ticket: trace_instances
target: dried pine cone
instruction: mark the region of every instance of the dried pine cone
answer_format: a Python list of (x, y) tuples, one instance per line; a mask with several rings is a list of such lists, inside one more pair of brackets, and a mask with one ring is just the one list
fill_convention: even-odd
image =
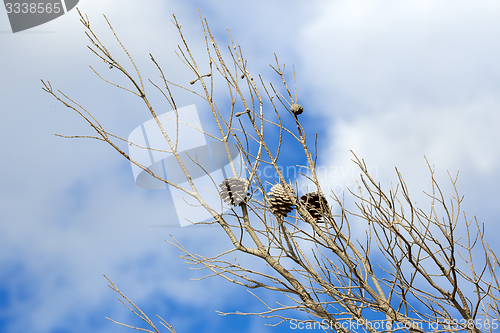
[(236, 206), (247, 199), (248, 195), (248, 182), (245, 178), (231, 177), (224, 180), (219, 186), (221, 188), (220, 195), (223, 200), (229, 204)]
[(325, 197), (316, 192), (311, 192), (301, 196), (301, 200), (304, 204), (306, 209), (311, 215), (314, 219), (318, 220), (322, 219), (323, 211), (329, 208), (328, 203)]
[(291, 112), (295, 115), (299, 115), (303, 113), (303, 108), (300, 104), (294, 103), (293, 103), (290, 108)]
[[(289, 198), (285, 189), (280, 182), (272, 187), (270, 191), (267, 193), (268, 197), (268, 204), (271, 211), (274, 215), (279, 216), (287, 216), (288, 213), (292, 211), (295, 205), (295, 201)], [(295, 199), (296, 193), (290, 185), (286, 185), (288, 189), (292, 194)]]

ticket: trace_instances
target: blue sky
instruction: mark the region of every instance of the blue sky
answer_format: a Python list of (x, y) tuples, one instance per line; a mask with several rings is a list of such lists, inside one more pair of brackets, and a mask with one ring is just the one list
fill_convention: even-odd
[[(422, 191), (429, 189), (429, 176), (424, 156), (435, 166), (439, 181), (447, 183), (446, 171), (459, 172), (459, 190), (465, 197), (464, 210), (486, 224), (488, 239), (498, 254), (500, 247), (493, 237), (499, 232), (498, 221), (500, 149), (500, 39), (500, 4), (492, 1), (351, 1), (251, 1), (148, 1), (80, 0), (79, 9), (88, 15), (94, 28), (112, 44), (102, 13), (106, 14), (146, 78), (158, 77), (147, 55), (152, 53), (173, 81), (187, 83), (192, 79), (173, 53), (179, 41), (170, 19), (175, 12), (195, 53), (203, 56), (203, 41), (197, 11), (199, 7), (223, 45), (226, 26), (239, 41), (254, 73), (262, 73), (265, 79), (272, 77), (273, 52), (297, 72), (299, 102), (306, 108), (302, 118), (311, 138), (315, 131), (320, 135), (319, 164), (328, 171), (322, 180), (325, 187), (338, 191), (354, 184), (357, 174), (352, 163), (350, 150), (365, 159), (383, 185), (395, 180), (394, 166), (402, 172), (416, 201), (427, 205)], [(195, 253), (216, 253), (231, 245), (217, 228), (159, 228), (152, 225), (175, 225), (167, 192), (141, 189), (134, 184), (130, 165), (105, 145), (95, 141), (60, 139), (53, 134), (91, 134), (90, 128), (74, 114), (41, 91), (42, 78), (92, 110), (110, 131), (125, 136), (150, 118), (139, 101), (97, 79), (88, 66), (104, 66), (86, 49), (87, 41), (75, 10), (53, 21), (21, 33), (11, 34), (5, 10), (0, 8), (0, 282), (0, 332), (127, 332), (103, 317), (129, 322), (133, 320), (108, 288), (104, 273), (150, 315), (159, 314), (173, 324), (178, 332), (288, 332), (288, 327), (268, 328), (260, 317), (219, 317), (214, 310), (255, 312), (264, 309), (243, 289), (219, 279), (189, 281), (199, 275), (181, 261), (179, 252), (164, 241), (172, 235)], [(192, 96), (178, 91), (177, 105), (202, 104)], [(266, 300), (273, 302), (275, 296), (266, 294)]]

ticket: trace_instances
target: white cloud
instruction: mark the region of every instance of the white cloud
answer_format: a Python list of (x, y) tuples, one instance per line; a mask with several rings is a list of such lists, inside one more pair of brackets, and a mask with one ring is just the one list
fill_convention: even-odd
[(320, 94), (335, 93), (351, 103), (359, 103), (363, 111), (380, 111), (393, 107), (395, 103), (410, 103), (426, 104), (466, 102), (485, 96), (496, 95), (499, 78), (499, 71), (496, 60), (500, 54), (500, 44), (494, 35), (500, 26), (496, 18), (500, 8), (496, 3), (481, 1), (461, 1), (457, 2), (443, 1), (424, 2), (366, 1), (336, 1), (325, 4), (319, 19), (310, 22), (301, 32), (302, 55), (308, 59), (302, 73), (320, 88)]
[(303, 47), (302, 57), (308, 60), (299, 75), (314, 83), (314, 105), (323, 111), (325, 117), (333, 120), (329, 137), (331, 144), (322, 162), (333, 165), (348, 163), (351, 149), (369, 163), (376, 164), (381, 172), (392, 172), (394, 166), (409, 170), (422, 169), (423, 154), (440, 169), (461, 170), (471, 168), (471, 172), (479, 172), (484, 176), (493, 176), (499, 161), (498, 132), (500, 97), (498, 90), (500, 79), (497, 63), (500, 45), (494, 34), (500, 26), (496, 17), (500, 10), (498, 3), (483, 1), (461, 1), (454, 3), (447, 1), (400, 2), (388, 1), (337, 1), (324, 4), (322, 13), (318, 19), (310, 22), (302, 29), (301, 40)]
[[(107, 147), (95, 141), (79, 141), (56, 138), (54, 134), (92, 134), (90, 127), (70, 110), (61, 106), (41, 90), (40, 78), (50, 81), (55, 89), (60, 89), (94, 113), (109, 130), (126, 137), (131, 130), (150, 117), (142, 104), (131, 95), (115, 89), (97, 78), (88, 68), (89, 62), (109, 78), (117, 74), (95, 59), (85, 47), (87, 41), (75, 10), (65, 16), (25, 33), (0, 35), (2, 48), (9, 51), (1, 54), (2, 65), (1, 96), (2, 102), (1, 125), (2, 185), (0, 195), (1, 204), (0, 260), (3, 267), (13, 267), (3, 272), (2, 279), (8, 287), (9, 307), (7, 313), (11, 332), (31, 330), (48, 332), (60, 327), (71, 328), (68, 318), (79, 318), (87, 326), (94, 308), (105, 305), (126, 313), (108, 290), (102, 274), (107, 274), (120, 288), (133, 290), (127, 294), (138, 303), (159, 292), (174, 304), (187, 304), (197, 308), (222, 305), (224, 293), (232, 291), (223, 281), (215, 279), (204, 284), (189, 281), (190, 274), (185, 265), (178, 257), (180, 253), (163, 241), (172, 234), (189, 244), (191, 238), (203, 238), (214, 233), (211, 239), (221, 241), (200, 245), (195, 242), (193, 248), (221, 246), (225, 249), (225, 243), (218, 230), (168, 229), (149, 227), (171, 223), (171, 206), (165, 193), (149, 193), (135, 186), (129, 164)], [(149, 60), (149, 51), (167, 68), (169, 77), (187, 82), (191, 79), (171, 63), (180, 63), (173, 51), (179, 40), (169, 18), (173, 6), (166, 8), (162, 2), (149, 2), (148, 6), (114, 1), (94, 3), (82, 1), (80, 9), (89, 16), (93, 28), (111, 44), (113, 38), (100, 14), (105, 11), (144, 75), (156, 80), (158, 74)], [(201, 35), (197, 30), (198, 41), (192, 37), (195, 52), (202, 50)], [(194, 10), (193, 15), (183, 21), (186, 27), (199, 26), (190, 19), (197, 14)], [(193, 102), (191, 96), (178, 103)], [(212, 308), (208, 307), (208, 316), (213, 316)], [(25, 314), (30, 320), (22, 320), (21, 314)], [(116, 43), (111, 50), (120, 51)], [(101, 313), (98, 320), (109, 314)], [(158, 106), (159, 99), (152, 98)]]
[(402, 174), (413, 198), (424, 210), (431, 204), (422, 191), (430, 189), (430, 176), (423, 155), (436, 167), (436, 176), (445, 193), (449, 193), (450, 185), (447, 170), (454, 176), (460, 171), (458, 186), (460, 194), (465, 195), (463, 208), (468, 216), (477, 215), (480, 222), (485, 222), (487, 228), (487, 240), (498, 250), (491, 235), (498, 227), (496, 221), (496, 203), (500, 199), (495, 186), (500, 180), (497, 171), (500, 166), (499, 129), (500, 121), (500, 74), (498, 64), (500, 45), (494, 33), (500, 28), (497, 18), (500, 13), (500, 5), (490, 1), (430, 1), (408, 2), (384, 1), (337, 1), (325, 2), (319, 19), (309, 21), (301, 31), (301, 55), (304, 60), (298, 76), (309, 82), (310, 110), (321, 110), (320, 122), (329, 133), (320, 141), (319, 162), (325, 170), (323, 181), (325, 188), (337, 192), (348, 188), (355, 189), (359, 173), (353, 163), (350, 149), (359, 157), (364, 159), (384, 189), (397, 180), (395, 166)]

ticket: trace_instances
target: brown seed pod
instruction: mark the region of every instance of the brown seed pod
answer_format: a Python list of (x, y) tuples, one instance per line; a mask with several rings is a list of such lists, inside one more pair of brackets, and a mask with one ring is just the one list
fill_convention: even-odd
[(304, 204), (306, 209), (311, 215), (314, 219), (319, 220), (322, 218), (323, 212), (329, 208), (328, 203), (325, 197), (316, 192), (311, 192), (301, 196), (301, 200)]
[(290, 108), (290, 110), (295, 116), (299, 115), (303, 113), (303, 108), (300, 104), (294, 103), (293, 103)]
[(236, 206), (240, 205), (243, 202), (247, 200), (248, 196), (248, 181), (243, 178), (233, 177), (225, 179), (219, 186), (220, 188), (220, 195), (223, 200), (229, 204)]
[[(268, 204), (271, 211), (274, 215), (286, 217), (288, 213), (289, 213), (293, 210), (295, 205), (295, 201), (289, 198), (286, 191), (284, 187), (280, 182), (271, 188), (271, 190), (267, 193), (268, 197)], [(295, 199), (296, 193), (290, 185), (286, 185), (289, 191), (291, 192)]]

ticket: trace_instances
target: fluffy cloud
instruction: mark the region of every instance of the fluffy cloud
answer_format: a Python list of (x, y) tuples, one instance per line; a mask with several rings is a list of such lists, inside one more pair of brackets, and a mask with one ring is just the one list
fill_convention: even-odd
[[(499, 179), (495, 172), (499, 165), (498, 133), (500, 98), (498, 87), (500, 80), (499, 69), (496, 64), (500, 50), (500, 45), (494, 34), (500, 27), (495, 17), (500, 11), (498, 4), (487, 1), (461, 1), (455, 4), (445, 1), (398, 2), (390, 1), (337, 1), (324, 4), (322, 15), (304, 26), (301, 33), (302, 57), (307, 60), (300, 73), (310, 84), (313, 107), (321, 112), (328, 125), (327, 145), (323, 144), (322, 165), (345, 170), (343, 174), (326, 180), (333, 187), (339, 184), (353, 183), (350, 149), (375, 169), (380, 180), (387, 183), (395, 178), (394, 167), (398, 167), (410, 184), (421, 190), (428, 178), (424, 154), (446, 183), (446, 169), (453, 174), (461, 170), (460, 184), (466, 184), (465, 192), (476, 193), (478, 186), (485, 186), (485, 196), (494, 195), (488, 189), (488, 182)], [(478, 213), (484, 209), (476, 207)]]

